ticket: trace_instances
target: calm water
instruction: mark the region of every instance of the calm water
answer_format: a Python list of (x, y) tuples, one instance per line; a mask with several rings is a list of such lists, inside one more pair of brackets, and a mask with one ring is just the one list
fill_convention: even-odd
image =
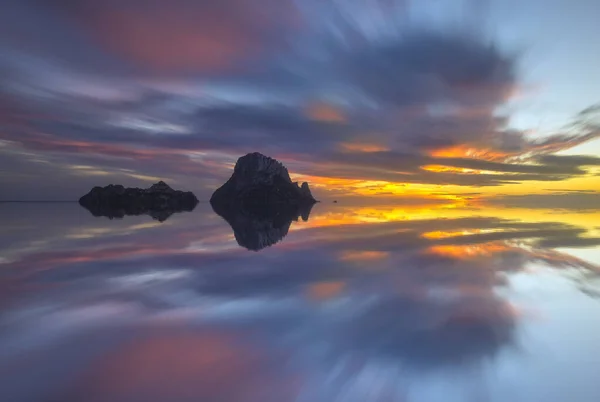
[(600, 401), (600, 301), (598, 216), (545, 211), (465, 211), (408, 207), (353, 205), (342, 201), (338, 204), (321, 203), (292, 223), (284, 213), (256, 217), (243, 212), (223, 219), (207, 204), (200, 204), (193, 213), (175, 214), (161, 224), (148, 216), (133, 216), (118, 220), (96, 217), (76, 204), (0, 204), (0, 398), (1, 402), (138, 401), (326, 402), (381, 401), (524, 401)]

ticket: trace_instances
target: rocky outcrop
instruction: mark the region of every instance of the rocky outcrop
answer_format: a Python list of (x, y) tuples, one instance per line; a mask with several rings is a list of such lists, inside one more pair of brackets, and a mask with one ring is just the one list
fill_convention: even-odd
[(148, 215), (157, 220), (164, 221), (177, 212), (192, 211), (199, 202), (194, 193), (174, 190), (161, 180), (147, 189), (127, 188), (121, 185), (109, 185), (105, 187), (95, 187), (79, 200), (80, 205), (87, 209), (95, 216), (104, 216), (110, 218), (122, 218), (127, 215)]
[(288, 170), (277, 160), (258, 153), (250, 153), (238, 159), (231, 177), (226, 183), (214, 192), (211, 198), (211, 204), (233, 204), (290, 205), (314, 204), (316, 201), (311, 193), (308, 183), (304, 183), (300, 186), (291, 181)]
[(308, 221), (313, 203), (300, 204), (279, 204), (271, 205), (251, 203), (243, 205), (211, 203), (214, 211), (230, 224), (234, 232), (235, 239), (240, 246), (252, 251), (259, 251), (281, 241), (287, 234), (292, 222), (298, 221), (301, 216), (303, 221)]
[(299, 219), (308, 220), (311, 209), (316, 201), (312, 195), (308, 183), (299, 184), (291, 180), (288, 170), (277, 160), (258, 153), (250, 153), (238, 159), (232, 175), (228, 181), (213, 193), (210, 202), (213, 210), (230, 224), (239, 245), (250, 250), (257, 251), (281, 241), (287, 234), (291, 223)]

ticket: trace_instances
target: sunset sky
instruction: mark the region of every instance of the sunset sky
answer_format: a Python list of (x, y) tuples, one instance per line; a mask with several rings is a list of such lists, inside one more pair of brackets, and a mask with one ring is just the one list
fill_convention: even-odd
[(318, 199), (367, 196), (391, 203), (437, 202), (460, 206), (597, 210), (600, 200), (600, 144), (600, 103), (598, 1), (518, 0), (295, 0), (3, 0), (0, 16), (0, 183), (2, 200), (75, 200), (94, 186), (118, 183), (130, 186), (147, 186), (161, 179), (175, 187), (194, 191), (200, 199), (208, 199), (212, 191), (227, 179), (238, 156), (257, 150), (282, 161), (297, 179), (308, 181)]

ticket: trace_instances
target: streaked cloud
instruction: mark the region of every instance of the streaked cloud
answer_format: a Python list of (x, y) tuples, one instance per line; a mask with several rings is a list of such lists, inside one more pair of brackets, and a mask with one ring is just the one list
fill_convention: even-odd
[[(3, 152), (16, 159), (28, 151), (58, 170), (75, 165), (91, 166), (87, 187), (72, 191), (71, 197), (86, 191), (94, 179), (90, 172), (124, 172), (131, 178), (160, 177), (206, 191), (228, 176), (228, 170), (240, 154), (257, 150), (282, 160), (295, 174), (322, 178), (321, 184), (354, 180), (382, 183), (381, 194), (405, 184), (470, 187), (502, 187), (519, 183), (563, 182), (595, 175), (596, 157), (556, 154), (599, 137), (597, 108), (591, 107), (580, 113), (565, 129), (542, 136), (509, 127), (510, 113), (500, 110), (522, 87), (517, 67), (519, 55), (483, 35), (475, 35), (477, 23), (464, 30), (432, 21), (415, 24), (410, 10), (416, 3), (377, 1), (367, 8), (359, 3), (264, 1), (260, 8), (240, 0), (197, 2), (187, 0), (142, 2), (137, 0), (97, 2), (85, 0), (64, 0), (52, 5), (32, 0), (11, 2), (10, 12), (0, 17), (5, 33), (0, 43), (0, 126)], [(31, 167), (28, 171), (41, 179), (44, 169)], [(473, 21), (483, 17), (473, 9)], [(24, 195), (15, 189), (12, 198)]]

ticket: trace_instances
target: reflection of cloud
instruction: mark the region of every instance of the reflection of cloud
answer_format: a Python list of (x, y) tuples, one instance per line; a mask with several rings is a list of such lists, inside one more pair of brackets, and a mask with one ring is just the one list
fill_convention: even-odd
[(308, 298), (319, 301), (325, 300), (336, 297), (342, 293), (344, 289), (345, 285), (343, 282), (319, 282), (308, 286), (307, 290)]
[(509, 307), (499, 299), (487, 295), (483, 297), (469, 297), (461, 298), (456, 301), (422, 302), (403, 299), (389, 300), (376, 304), (351, 322), (347, 331), (350, 350), (357, 350), (368, 355), (374, 355), (389, 358), (398, 358), (411, 368), (426, 367), (439, 368), (444, 365), (465, 364), (496, 353), (511, 340), (514, 323), (514, 317)]
[(255, 350), (243, 346), (235, 338), (222, 333), (213, 333), (199, 334), (191, 333), (160, 334), (126, 343), (106, 355), (80, 375), (75, 385), (63, 395), (64, 400), (115, 401), (126, 402), (136, 400), (153, 401), (182, 400), (211, 400), (261, 402), (265, 401), (280, 402), (294, 399), (294, 389), (289, 379), (285, 379), (282, 372), (276, 370), (274, 365), (269, 366), (267, 359)]
[(565, 210), (585, 212), (597, 211), (600, 210), (600, 193), (591, 192), (568, 192), (566, 193), (560, 192), (558, 193), (538, 194), (516, 195), (508, 195), (491, 198), (487, 201), (493, 205), (497, 205), (504, 208), (544, 209), (553, 210)]
[(384, 259), (389, 256), (389, 252), (371, 251), (346, 251), (340, 254), (340, 259), (342, 260), (358, 262), (365, 262)]
[[(595, 279), (600, 267), (546, 247), (543, 243), (583, 237), (585, 230), (577, 226), (550, 222), (526, 222), (490, 217), (454, 219), (420, 219), (305, 228), (290, 232), (286, 240), (260, 253), (237, 252), (229, 230), (207, 204), (200, 204), (198, 210), (184, 217), (175, 216), (163, 225), (125, 225), (126, 221), (101, 221), (101, 227), (84, 213), (81, 220), (57, 219), (53, 228), (31, 226), (30, 233), (46, 230), (55, 242), (16, 254), (14, 262), (3, 265), (3, 271), (13, 275), (18, 283), (53, 285), (35, 289), (35, 297), (12, 300), (17, 321), (39, 328), (40, 317), (64, 317), (75, 330), (95, 325), (144, 322), (144, 337), (122, 344), (77, 371), (75, 384), (60, 396), (77, 400), (82, 395), (114, 400), (163, 399), (189, 392), (209, 400), (246, 398), (269, 401), (263, 390), (280, 401), (297, 392), (338, 392), (367, 370), (383, 367), (410, 375), (427, 375), (450, 368), (457, 374), (498, 358), (499, 352), (513, 345), (515, 329), (525, 317), (497, 291), (510, 286), (510, 276), (528, 268), (532, 262), (542, 262), (556, 269), (578, 269)], [(189, 318), (194, 324), (185, 332), (148, 333), (150, 325), (187, 325)], [(6, 214), (23, 227), (23, 212)], [(291, 384), (283, 366), (299, 373)], [(383, 385), (396, 385), (397, 376), (380, 380)], [(312, 215), (318, 215), (326, 205), (316, 204)], [(88, 236), (69, 236), (75, 230)], [(336, 382), (322, 380), (338, 376)]]

